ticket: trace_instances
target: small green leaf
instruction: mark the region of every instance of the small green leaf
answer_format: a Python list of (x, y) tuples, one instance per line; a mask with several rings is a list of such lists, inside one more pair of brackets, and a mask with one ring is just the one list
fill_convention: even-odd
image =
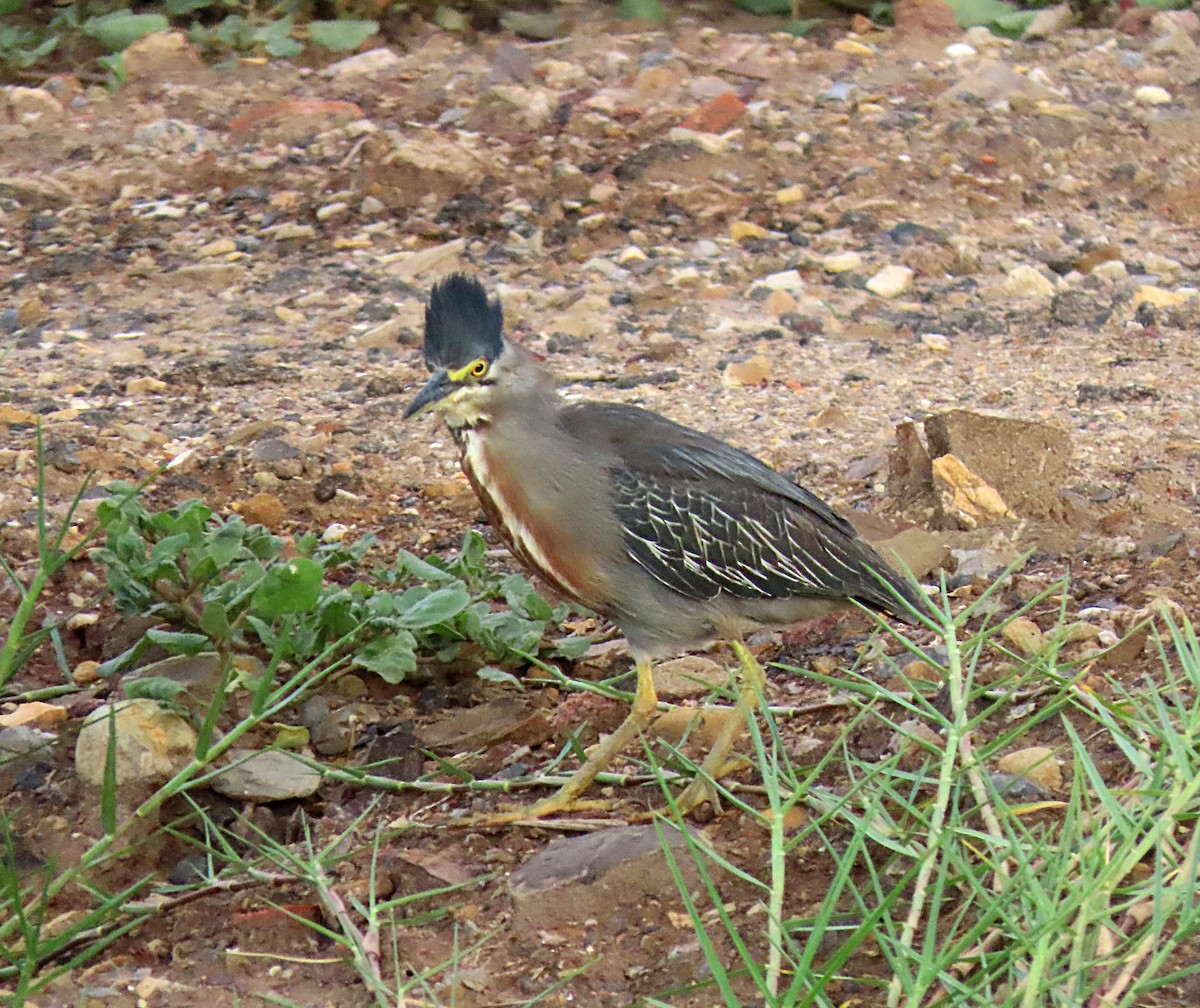
[(444, 30), (457, 33), (466, 31), (469, 26), (469, 19), (461, 12), (447, 5), (440, 5), (435, 11), (433, 17), (434, 23)]
[(621, 20), (641, 20), (661, 25), (665, 20), (665, 12), (659, 0), (621, 0), (617, 8), (616, 17)]
[(206, 551), (220, 570), (227, 567), (236, 557), (242, 548), (245, 526), (238, 522), (228, 522), (212, 532), (206, 544)]
[(477, 677), (488, 682), (501, 683), (515, 686), (519, 689), (524, 689), (524, 684), (513, 674), (497, 667), (488, 665), (477, 670)]
[(219, 602), (213, 601), (206, 604), (199, 620), (199, 627), (213, 640), (229, 640), (232, 636), (232, 630), (225, 607)]
[(111, 52), (120, 52), (139, 39), (151, 34), (169, 31), (170, 25), (168, 20), (163, 14), (134, 14), (127, 11), (117, 11), (112, 13), (88, 19), (82, 26), (83, 33), (96, 40)]
[(398, 566), (406, 573), (415, 578), (439, 583), (454, 580), (453, 574), (424, 560), (405, 550), (401, 549), (398, 554), (397, 561)]
[(1014, 13), (1016, 8), (999, 0), (946, 0), (960, 26), (964, 28), (989, 24)]
[(151, 552), (150, 558), (152, 562), (157, 563), (174, 560), (187, 546), (189, 542), (189, 536), (185, 533), (168, 536), (155, 544)]
[(303, 52), (303, 45), (293, 38), (272, 38), (265, 42), (264, 49), (269, 55), (280, 58), (292, 58)]
[(173, 654), (184, 654), (193, 655), (211, 647), (211, 642), (208, 636), (202, 634), (151, 629), (146, 632), (146, 638), (153, 643), (157, 644)]
[(394, 634), (371, 641), (353, 658), (353, 664), (375, 673), (386, 682), (393, 684), (401, 682), (408, 673), (416, 672), (415, 638), (404, 630)]
[(323, 570), (318, 563), (303, 557), (295, 557), (284, 563), (270, 568), (254, 596), (254, 607), (259, 615), (269, 619), (288, 613), (306, 612), (316, 605), (323, 582)]
[(806, 37), (816, 28), (824, 23), (825, 19), (821, 18), (809, 18), (805, 19), (795, 20), (789, 21), (782, 30), (796, 37)]
[(554, 657), (561, 657), (571, 660), (579, 659), (587, 652), (594, 642), (589, 637), (577, 637), (573, 636), (557, 639), (550, 654)]
[(0, 16), (8, 15), (19, 11), (23, 8), (24, 0), (0, 0)]
[(378, 31), (378, 22), (371, 20), (361, 20), (345, 19), (333, 21), (312, 21), (307, 26), (310, 39), (316, 44), (335, 52), (350, 51), (356, 49), (368, 38)]
[(546, 41), (562, 36), (566, 21), (560, 14), (549, 12), (529, 13), (517, 11), (508, 11), (500, 16), (500, 23), (502, 27), (522, 37), (536, 41)]
[(401, 614), (399, 619), (400, 625), (410, 630), (422, 630), (450, 620), (466, 609), (471, 602), (470, 594), (462, 584), (457, 584), (435, 591), (417, 602)]
[(757, 16), (770, 16), (791, 14), (792, 10), (791, 0), (735, 0), (735, 6)]
[(276, 731), (275, 745), (281, 748), (290, 749), (301, 749), (308, 745), (310, 738), (309, 729), (298, 725), (291, 725), (277, 724), (273, 726)]
[(124, 691), (127, 697), (134, 699), (150, 699), (162, 702), (171, 702), (181, 693), (185, 691), (186, 687), (183, 683), (166, 677), (151, 676), (127, 681), (124, 685)]
[(169, 13), (176, 16), (186, 15), (194, 12), (214, 5), (218, 0), (165, 0), (164, 6)]

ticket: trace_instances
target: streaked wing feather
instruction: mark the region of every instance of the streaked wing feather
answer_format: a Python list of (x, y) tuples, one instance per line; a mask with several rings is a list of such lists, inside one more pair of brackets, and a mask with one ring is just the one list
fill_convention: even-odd
[(623, 527), (627, 555), (663, 585), (700, 602), (723, 594), (748, 601), (797, 597), (855, 598), (871, 606), (895, 611), (896, 606), (881, 578), (911, 599), (912, 591), (855, 532), (851, 525), (821, 500), (750, 455), (709, 436), (635, 407), (582, 402), (563, 411), (563, 425), (586, 446), (610, 458), (614, 508)]

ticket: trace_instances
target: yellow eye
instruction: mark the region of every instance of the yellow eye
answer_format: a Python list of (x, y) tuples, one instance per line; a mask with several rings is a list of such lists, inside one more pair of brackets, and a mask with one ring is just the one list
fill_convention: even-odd
[(469, 375), (475, 378), (481, 378), (487, 373), (489, 366), (486, 359), (480, 358), (471, 364), (469, 368)]

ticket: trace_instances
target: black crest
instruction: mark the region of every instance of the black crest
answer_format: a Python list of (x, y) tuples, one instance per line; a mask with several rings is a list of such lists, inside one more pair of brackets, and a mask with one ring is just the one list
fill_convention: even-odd
[(446, 368), (451, 370), (464, 366), (480, 356), (491, 361), (498, 357), (502, 348), (503, 315), (499, 298), (489, 300), (485, 289), (479, 281), (462, 274), (454, 274), (434, 286), (426, 309), (424, 350), (426, 362), (430, 369)]

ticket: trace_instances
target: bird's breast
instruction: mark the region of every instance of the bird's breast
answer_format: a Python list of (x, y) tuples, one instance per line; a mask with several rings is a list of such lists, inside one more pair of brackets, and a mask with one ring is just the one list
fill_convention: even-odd
[(489, 441), (487, 428), (459, 430), (455, 435), (460, 447), (462, 467), (488, 517), (521, 562), (558, 590), (591, 608), (603, 611), (607, 608), (596, 557), (588, 555), (583, 538), (574, 534), (575, 514), (564, 509), (552, 492), (539, 493), (537, 482), (546, 475), (519, 459), (505, 458)]

